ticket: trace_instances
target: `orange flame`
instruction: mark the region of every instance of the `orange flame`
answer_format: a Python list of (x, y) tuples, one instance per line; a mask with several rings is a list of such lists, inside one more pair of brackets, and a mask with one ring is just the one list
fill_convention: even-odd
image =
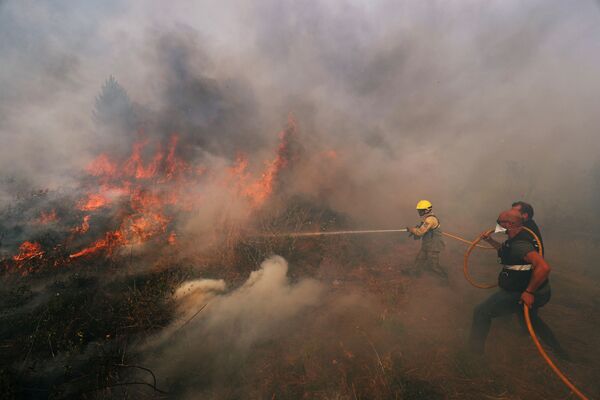
[(143, 242), (165, 232), (169, 221), (166, 217), (158, 213), (147, 212), (135, 218), (132, 218), (129, 222), (128, 228), (130, 240), (139, 242)]
[[(71, 228), (72, 234), (82, 234), (89, 231), (91, 214), (112, 204), (125, 204), (120, 213), (112, 213), (114, 219), (120, 216), (118, 228), (105, 233), (91, 244), (87, 243), (84, 248), (69, 255), (70, 260), (95, 254), (101, 251), (110, 254), (121, 246), (143, 243), (156, 237), (166, 236), (166, 242), (173, 246), (178, 240), (176, 233), (171, 231), (167, 234), (172, 219), (169, 215), (170, 210), (175, 207), (179, 210), (192, 211), (201, 203), (201, 196), (206, 196), (194, 188), (196, 182), (184, 180), (185, 177), (195, 179), (207, 173), (207, 168), (190, 164), (176, 155), (180, 137), (174, 133), (166, 146), (157, 145), (152, 153), (147, 151), (149, 139), (143, 139), (134, 143), (130, 156), (121, 161), (116, 161), (105, 154), (101, 154), (86, 167), (87, 174), (96, 178), (93, 190), (80, 200), (76, 205), (77, 209), (86, 212), (79, 226)], [(249, 163), (247, 157), (240, 153), (229, 170), (229, 176), (223, 183), (233, 190), (236, 195), (248, 201), (252, 208), (261, 207), (269, 198), (275, 189), (282, 170), (290, 164), (290, 145), (292, 137), (296, 130), (295, 122), (291, 119), (288, 126), (280, 135), (280, 140), (275, 157), (265, 163), (262, 173), (257, 178), (248, 171)], [(43, 256), (44, 252), (39, 244), (25, 241), (19, 249), (19, 254), (12, 257), (16, 262)], [(40, 221), (50, 222), (57, 219), (56, 213), (53, 211), (41, 214)]]
[(13, 260), (17, 262), (21, 262), (35, 258), (40, 258), (43, 256), (44, 252), (41, 247), (40, 243), (25, 241), (20, 245), (19, 249), (19, 253), (20, 254), (13, 256)]
[(146, 139), (139, 142), (134, 143), (133, 146), (132, 154), (125, 164), (124, 167), (124, 171), (128, 176), (132, 176), (138, 179), (148, 179), (154, 177), (156, 174), (163, 158), (164, 157), (159, 146), (151, 162), (146, 166), (143, 161), (141, 153), (149, 141)]
[(122, 234), (118, 231), (116, 232), (110, 232), (106, 233), (104, 238), (99, 240), (95, 242), (90, 246), (76, 253), (70, 255), (69, 258), (73, 259), (92, 254), (100, 250), (106, 249), (110, 252), (123, 241)]
[(82, 200), (78, 205), (78, 209), (84, 211), (92, 211), (106, 206), (109, 202), (107, 198), (100, 194), (89, 194), (86, 200)]
[[(169, 143), (168, 152), (166, 159), (165, 173), (167, 180), (172, 179), (182, 174), (191, 170), (190, 166), (187, 163), (176, 156), (176, 150), (179, 140), (179, 136), (175, 134), (171, 136)], [(201, 170), (199, 174), (201, 174), (205, 171)]]
[(234, 166), (229, 169), (230, 174), (236, 177), (238, 181), (238, 190), (242, 195), (246, 197), (254, 208), (260, 207), (269, 198), (273, 191), (278, 178), (282, 170), (287, 167), (289, 163), (290, 151), (289, 147), (292, 137), (296, 131), (296, 122), (290, 117), (287, 128), (279, 134), (280, 140), (276, 157), (272, 160), (266, 163), (265, 168), (259, 179), (248, 183), (249, 177), (247, 172), (248, 160), (243, 154), (238, 154)]
[[(94, 211), (110, 203), (107, 195), (114, 197), (127, 197), (129, 206), (132, 212), (127, 214), (116, 231), (105, 234), (105, 237), (97, 241), (90, 246), (70, 256), (72, 258), (77, 258), (103, 250), (111, 251), (116, 247), (132, 243), (141, 243), (166, 232), (170, 219), (165, 216), (165, 206), (179, 204), (178, 187), (170, 185), (165, 189), (162, 185), (171, 179), (178, 178), (189, 172), (194, 172), (201, 176), (205, 169), (193, 170), (187, 163), (177, 157), (176, 150), (179, 139), (177, 135), (172, 135), (168, 144), (166, 156), (159, 145), (148, 163), (144, 161), (143, 154), (149, 140), (144, 139), (133, 144), (132, 153), (121, 165), (112, 161), (107, 155), (101, 155), (86, 168), (89, 174), (101, 178), (101, 192), (90, 194), (79, 205), (79, 209), (85, 211)], [(73, 233), (85, 233), (89, 228), (89, 215), (86, 215), (81, 226), (73, 228)], [(150, 186), (143, 181), (153, 180), (154, 185)]]
[(85, 215), (84, 217), (81, 225), (72, 229), (71, 232), (74, 233), (82, 234), (87, 232), (88, 231), (90, 227), (89, 223), (90, 215)]
[(246, 170), (248, 166), (248, 161), (246, 156), (242, 153), (238, 153), (236, 157), (235, 165), (229, 168), (229, 173), (234, 176), (241, 177), (246, 177)]
[(90, 175), (98, 177), (101, 176), (115, 176), (118, 170), (116, 164), (111, 161), (107, 155), (103, 154), (99, 156), (87, 166), (86, 170)]

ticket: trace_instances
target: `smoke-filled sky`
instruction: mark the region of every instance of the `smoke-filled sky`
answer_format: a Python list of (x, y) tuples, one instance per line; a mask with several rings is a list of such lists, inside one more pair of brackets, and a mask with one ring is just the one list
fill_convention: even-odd
[[(119, 140), (108, 141), (93, 119), (94, 102), (105, 80), (112, 74), (127, 91), (146, 129), (152, 134), (166, 136), (177, 130), (187, 139), (188, 150), (199, 158), (232, 159), (237, 151), (246, 151), (258, 160), (270, 157), (289, 113), (295, 114), (308, 152), (335, 150), (338, 156), (334, 165), (325, 171), (307, 166), (297, 189), (323, 198), (337, 210), (347, 212), (363, 225), (396, 225), (414, 219), (413, 206), (421, 197), (432, 200), (440, 213), (453, 221), (457, 215), (495, 218), (497, 211), (521, 197), (533, 203), (541, 220), (561, 219), (562, 210), (587, 209), (600, 195), (597, 129), (600, 125), (600, 74), (600, 6), (590, 1), (363, 1), (181, 1), (177, 2), (124, 0), (97, 1), (0, 1), (0, 161), (0, 175), (37, 186), (55, 188), (70, 185), (101, 146), (118, 146)], [(10, 185), (6, 186), (2, 198), (10, 198)]]

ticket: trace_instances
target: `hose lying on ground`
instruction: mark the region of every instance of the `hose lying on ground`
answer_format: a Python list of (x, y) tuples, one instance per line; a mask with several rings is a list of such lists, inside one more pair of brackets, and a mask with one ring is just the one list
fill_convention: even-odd
[[(523, 306), (524, 316), (529, 333), (538, 351), (545, 362), (549, 365), (552, 370), (566, 386), (582, 400), (589, 400), (560, 370), (550, 358), (541, 345), (534, 330), (532, 325), (528, 306), (524, 303)], [(478, 238), (473, 241), (467, 250), (464, 257), (463, 272), (466, 279), (469, 283), (478, 288), (486, 289), (495, 287), (497, 284), (481, 284), (474, 281), (469, 274), (468, 266), (468, 262), (470, 255), (474, 249), (483, 238), (495, 230), (491, 229), (490, 230), (483, 232)], [(534, 237), (539, 246), (538, 250), (541, 256), (543, 254), (543, 250), (541, 242), (536, 234), (526, 227), (522, 227)]]

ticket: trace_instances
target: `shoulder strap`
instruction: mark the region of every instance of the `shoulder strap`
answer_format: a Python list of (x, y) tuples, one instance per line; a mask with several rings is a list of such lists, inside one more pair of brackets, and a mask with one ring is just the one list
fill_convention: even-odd
[(435, 215), (433, 214), (429, 214), (425, 219), (425, 220), (431, 217), (433, 217), (435, 219), (436, 225), (430, 229), (435, 229), (439, 228), (440, 224), (439, 218)]

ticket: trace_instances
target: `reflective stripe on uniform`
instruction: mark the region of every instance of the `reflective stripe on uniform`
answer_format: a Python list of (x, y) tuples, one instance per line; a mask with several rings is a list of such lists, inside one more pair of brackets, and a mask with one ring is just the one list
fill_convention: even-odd
[(512, 270), (517, 271), (525, 271), (533, 269), (531, 264), (525, 264), (523, 265), (504, 265), (504, 269)]

